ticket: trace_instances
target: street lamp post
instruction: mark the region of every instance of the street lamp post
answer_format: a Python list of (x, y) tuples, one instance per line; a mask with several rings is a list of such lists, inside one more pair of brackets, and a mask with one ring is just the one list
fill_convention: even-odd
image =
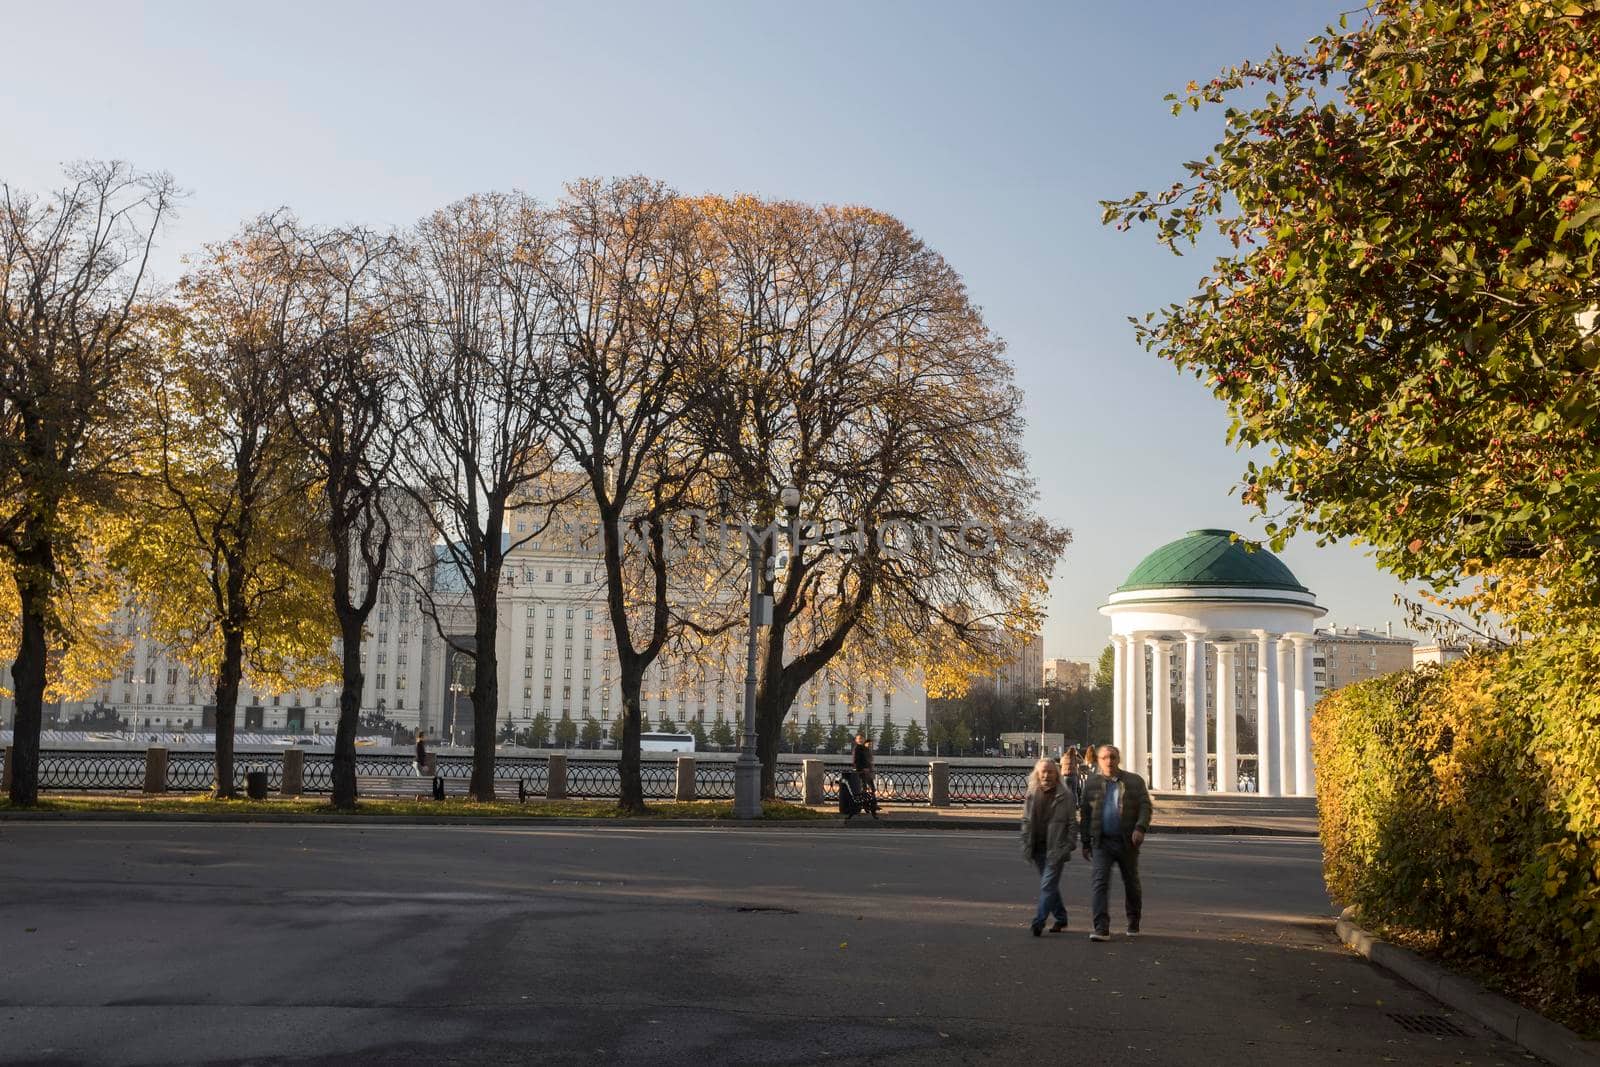
[(1036, 702), (1040, 709), (1039, 757), (1045, 757), (1045, 732), (1046, 710), (1050, 703), (1049, 698), (1041, 696)]
[[(763, 815), (760, 787), (761, 765), (757, 750), (756, 715), (758, 640), (761, 626), (770, 624), (769, 612), (771, 589), (764, 579), (761, 550), (767, 538), (755, 536), (752, 524), (749, 548), (750, 588), (749, 624), (744, 709), (744, 735), (740, 753), (735, 765), (735, 783), (734, 814), (737, 819), (754, 819)], [(791, 540), (793, 539), (800, 494), (796, 487), (784, 486), (779, 498), (788, 515)]]

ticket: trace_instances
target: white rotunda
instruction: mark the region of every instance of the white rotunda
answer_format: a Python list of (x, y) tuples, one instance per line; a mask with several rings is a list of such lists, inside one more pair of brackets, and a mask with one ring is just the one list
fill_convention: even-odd
[[(1227, 529), (1199, 529), (1148, 554), (1099, 610), (1111, 618), (1114, 653), (1113, 741), (1123, 753), (1123, 765), (1144, 775), (1152, 788), (1202, 794), (1213, 787), (1222, 792), (1235, 791), (1239, 774), (1236, 721), (1241, 696), (1254, 688), (1256, 716), (1256, 787), (1262, 795), (1314, 795), (1315, 785), (1309, 735), (1309, 718), (1315, 695), (1312, 658), (1314, 622), (1326, 612), (1280, 559), (1265, 549), (1253, 549)], [(1181, 656), (1183, 739), (1181, 752), (1173, 746), (1173, 653)], [(1207, 730), (1208, 660), (1214, 664), (1209, 682), (1215, 691), (1214, 773)], [(1253, 657), (1255, 678), (1246, 677)]]

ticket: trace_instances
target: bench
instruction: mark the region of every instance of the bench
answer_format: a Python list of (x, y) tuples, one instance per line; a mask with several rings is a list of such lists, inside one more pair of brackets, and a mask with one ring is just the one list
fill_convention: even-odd
[[(380, 776), (357, 776), (356, 783), (357, 797), (410, 797), (417, 798), (434, 797), (434, 778), (408, 773), (403, 774)], [(514, 785), (519, 803), (528, 800), (527, 780), (520, 778), (497, 778), (495, 782), (497, 796)], [(467, 785), (463, 779), (438, 779), (442, 786), (446, 781), (457, 781)]]

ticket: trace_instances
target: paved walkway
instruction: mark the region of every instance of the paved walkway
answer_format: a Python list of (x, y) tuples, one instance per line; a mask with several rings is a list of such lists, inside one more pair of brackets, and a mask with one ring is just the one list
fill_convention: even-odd
[[(1317, 817), (1314, 798), (1264, 798), (1252, 795), (1214, 795), (1195, 797), (1174, 793), (1153, 794), (1155, 832), (1213, 833), (1249, 833), (1270, 835), (1311, 836), (1317, 835)], [(953, 822), (975, 828), (1014, 829), (1020, 824), (1022, 805), (958, 805), (946, 808), (888, 803), (882, 809), (892, 822), (919, 821)]]
[(1462, 1037), (1411, 1034), (1392, 1016), (1446, 1017), (1440, 1006), (1345, 950), (1332, 937), (1315, 841), (1292, 838), (1153, 836), (1145, 846), (1146, 935), (1101, 946), (1085, 939), (1086, 865), (1073, 862), (1065, 882), (1074, 928), (1036, 940), (1027, 933), (1033, 877), (1008, 834), (962, 832), (506, 827), (49, 823), (0, 823), (0, 1062), (115, 1064), (474, 1064), (624, 1062), (925, 1064), (1110, 1061), (1129, 1064), (1526, 1064), (1525, 1057), (1465, 1020)]

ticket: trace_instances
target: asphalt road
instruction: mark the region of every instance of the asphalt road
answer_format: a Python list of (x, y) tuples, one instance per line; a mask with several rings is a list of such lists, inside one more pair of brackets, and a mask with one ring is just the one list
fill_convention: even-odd
[[(1138, 941), (1088, 942), (1086, 863), (1073, 862), (1065, 880), (1072, 930), (1036, 939), (1028, 934), (1033, 876), (1007, 832), (779, 829), (775, 830), (162, 824), (0, 823), (0, 1063), (130, 1064), (872, 1063), (1353, 1064), (1527, 1064), (1529, 1057), (1339, 947), (1331, 932), (1315, 840), (1154, 835), (1145, 846), (1146, 932)], [(1465, 1037), (1410, 1034), (1391, 1014), (1447, 1017)]]

